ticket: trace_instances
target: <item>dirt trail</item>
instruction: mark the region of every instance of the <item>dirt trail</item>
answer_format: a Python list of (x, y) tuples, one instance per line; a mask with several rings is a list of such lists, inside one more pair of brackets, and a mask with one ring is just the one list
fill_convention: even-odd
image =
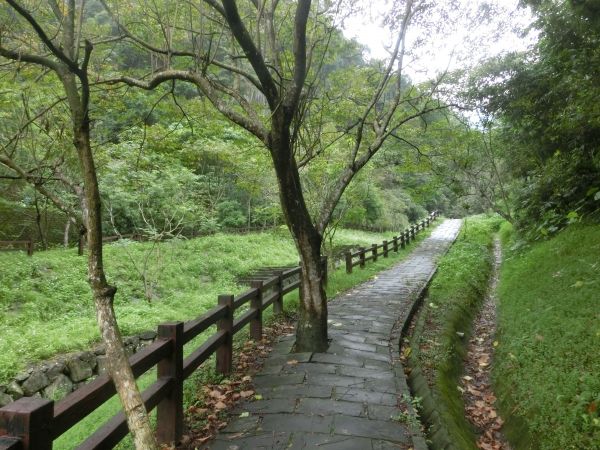
[(511, 450), (509, 446), (501, 432), (503, 421), (495, 407), (496, 398), (492, 389), (491, 382), (492, 361), (495, 347), (497, 343), (494, 339), (497, 324), (496, 317), (496, 290), (498, 282), (502, 254), (500, 242), (497, 238), (494, 242), (494, 255), (493, 270), (485, 300), (473, 324), (473, 333), (469, 342), (464, 374), (461, 378), (460, 385), (465, 405), (465, 415), (478, 431), (477, 447), (484, 450)]

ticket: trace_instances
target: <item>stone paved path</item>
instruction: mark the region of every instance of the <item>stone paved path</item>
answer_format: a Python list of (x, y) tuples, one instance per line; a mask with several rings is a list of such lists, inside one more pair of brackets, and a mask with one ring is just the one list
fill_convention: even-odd
[(376, 279), (365, 283), (329, 303), (329, 335), (332, 341), (327, 353), (289, 353), (293, 343), (293, 336), (284, 337), (275, 347), (262, 371), (255, 379), (256, 391), (263, 399), (242, 404), (233, 412), (238, 415), (206, 448), (217, 450), (291, 449), (368, 450), (426, 448), (423, 437), (397, 418), (402, 411), (398, 407), (403, 395), (408, 393), (404, 372), (398, 360), (399, 335), (413, 305), (435, 270), (437, 260), (449, 248), (460, 228), (460, 220), (446, 220), (406, 259), (394, 267), (379, 274)]

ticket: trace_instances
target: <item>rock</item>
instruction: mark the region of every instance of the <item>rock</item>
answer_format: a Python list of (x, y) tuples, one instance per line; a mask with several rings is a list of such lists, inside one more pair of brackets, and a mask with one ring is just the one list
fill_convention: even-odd
[(93, 352), (87, 351), (83, 352), (82, 352), (78, 355), (81, 360), (86, 362), (90, 364), (90, 365), (93, 370), (96, 366), (96, 356)]
[(33, 371), (33, 369), (28, 369), (28, 371), (22, 372), (17, 374), (14, 378), (17, 382), (21, 383), (28, 379)]
[(151, 331), (146, 331), (142, 333), (139, 335), (139, 339), (144, 340), (153, 340), (155, 339), (157, 335), (156, 331), (153, 331), (149, 330)]
[(50, 381), (45, 373), (41, 370), (37, 370), (32, 373), (27, 380), (25, 380), (21, 386), (23, 393), (27, 396), (33, 396), (37, 392), (49, 385)]
[(0, 392), (0, 407), (2, 407), (8, 404), (13, 402), (14, 400), (11, 396), (7, 394), (2, 392), (1, 394)]
[(104, 356), (98, 356), (97, 359), (97, 371), (98, 375), (107, 374), (109, 370), (109, 366), (108, 357)]
[(139, 345), (139, 339), (141, 339), (137, 336), (132, 336), (125, 338), (123, 342), (126, 346), (131, 346), (135, 347)]
[(154, 341), (152, 340), (148, 340), (140, 339), (140, 347), (139, 345), (138, 350), (144, 347), (153, 343)]
[(63, 374), (59, 374), (53, 382), (48, 386), (44, 390), (44, 395), (45, 397), (56, 401), (61, 399), (71, 392), (72, 392), (73, 388), (73, 383), (68, 377)]
[(79, 382), (84, 380), (92, 376), (93, 374), (92, 364), (90, 362), (77, 358), (73, 358), (67, 362), (67, 366), (71, 380), (74, 382)]
[(20, 386), (16, 381), (12, 381), (6, 388), (6, 393), (11, 396), (14, 400), (16, 400), (24, 396), (24, 393)]
[(65, 370), (66, 368), (66, 364), (62, 361), (57, 361), (49, 363), (47, 372), (46, 373), (50, 382), (54, 382)]
[(93, 351), (95, 355), (105, 355), (106, 351), (105, 347), (102, 345), (95, 347)]

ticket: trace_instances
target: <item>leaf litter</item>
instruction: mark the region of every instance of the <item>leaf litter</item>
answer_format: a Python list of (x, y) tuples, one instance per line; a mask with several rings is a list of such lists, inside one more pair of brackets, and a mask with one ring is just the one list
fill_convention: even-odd
[(495, 292), (498, 279), (498, 267), (501, 260), (500, 245), (496, 241), (494, 271), (491, 280), (488, 293), (478, 314), (473, 323), (473, 332), (468, 345), (464, 374), (461, 378), (458, 388), (463, 396), (466, 418), (475, 426), (478, 435), (476, 444), (479, 449), (486, 450), (511, 450), (501, 431), (504, 423), (495, 406), (496, 400), (492, 387), (491, 380), (492, 363), (494, 350), (498, 343), (494, 338), (496, 329), (496, 309), (494, 292)]
[[(229, 412), (242, 401), (250, 401), (261, 400), (262, 396), (256, 393), (252, 383), (254, 375), (260, 371), (265, 359), (272, 350), (272, 346), (279, 336), (292, 333), (295, 328), (290, 320), (282, 319), (271, 324), (263, 330), (263, 338), (260, 342), (248, 341), (241, 344), (234, 353), (233, 369), (230, 376), (218, 383), (200, 385), (192, 406), (187, 407), (185, 414), (185, 424), (186, 430), (177, 449), (182, 450), (191, 450), (200, 448), (216, 436), (218, 431), (226, 427), (231, 416)], [(249, 412), (242, 412), (239, 417), (250, 417)]]

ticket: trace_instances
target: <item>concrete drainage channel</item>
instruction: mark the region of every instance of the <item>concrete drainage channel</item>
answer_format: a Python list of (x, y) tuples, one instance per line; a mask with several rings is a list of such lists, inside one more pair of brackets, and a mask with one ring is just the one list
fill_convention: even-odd
[[(400, 355), (412, 396), (419, 398), (420, 419), (426, 430), (427, 439), (431, 449), (462, 450), (470, 448), (510, 449), (500, 431), (503, 422), (493, 407), (495, 397), (491, 391), (490, 370), (495, 328), (495, 314), (490, 318), (490, 310), (494, 309), (495, 301), (494, 295), (501, 258), (499, 241), (494, 242), (494, 264), (485, 298), (468, 311), (461, 309), (459, 314), (451, 315), (452, 330), (467, 330), (474, 325), (474, 335), (468, 340), (464, 338), (465, 334), (459, 331), (451, 333), (456, 341), (453, 352), (466, 358), (461, 362), (467, 367), (459, 382), (448, 387), (456, 389), (456, 401), (461, 404), (449, 405), (440, 392), (431, 368), (423, 367), (419, 355), (421, 340), (425, 327), (430, 326), (423, 311), (423, 305), (427, 302), (429, 286), (432, 278), (416, 303), (410, 318), (402, 329)], [(488, 420), (482, 420), (474, 412), (476, 408), (486, 415)], [(477, 361), (483, 355), (487, 359), (482, 366)], [(466, 411), (461, 408), (464, 399)], [(457, 442), (457, 435), (461, 438), (463, 442)], [(487, 333), (478, 332), (483, 327)], [(472, 437), (475, 431), (477, 441)]]

